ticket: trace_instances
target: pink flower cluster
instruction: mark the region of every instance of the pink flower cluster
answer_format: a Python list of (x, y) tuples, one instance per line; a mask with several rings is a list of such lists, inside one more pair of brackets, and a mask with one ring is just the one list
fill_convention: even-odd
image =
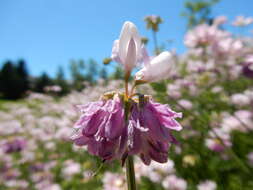
[(89, 153), (101, 157), (104, 161), (118, 159), (124, 160), (128, 155), (138, 155), (145, 164), (149, 165), (152, 160), (162, 163), (167, 162), (167, 153), (170, 143), (176, 143), (175, 139), (172, 135), (171, 130), (181, 130), (181, 126), (174, 118), (181, 118), (181, 114), (173, 111), (166, 105), (153, 102), (149, 97), (145, 97), (145, 100), (142, 105), (138, 104), (136, 101), (132, 100), (130, 107), (129, 121), (126, 121), (124, 117), (124, 110), (122, 98), (119, 94), (115, 94), (112, 99), (103, 99), (97, 102), (92, 102), (85, 105), (76, 106), (82, 114), (80, 118), (75, 125), (76, 131), (72, 138), (76, 145), (81, 145), (79, 146), (87, 145)]

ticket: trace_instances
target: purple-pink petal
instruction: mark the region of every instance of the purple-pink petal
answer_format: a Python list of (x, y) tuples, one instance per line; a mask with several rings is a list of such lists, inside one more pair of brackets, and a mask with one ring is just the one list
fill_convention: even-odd
[(153, 102), (152, 100), (148, 100), (141, 106), (136, 102), (132, 101), (129, 117), (129, 121), (125, 123), (124, 116), (124, 108), (122, 100), (118, 97), (114, 97), (113, 99), (105, 100), (77, 106), (82, 114), (79, 120), (75, 124), (76, 131), (72, 139), (76, 145), (82, 146), (87, 145), (89, 153), (100, 157), (105, 161), (117, 159), (122, 159), (124, 161), (127, 155), (138, 155), (146, 165), (149, 165), (152, 160), (162, 163), (167, 161), (169, 147), (171, 143), (178, 143), (171, 133), (172, 129), (177, 131), (183, 129), (175, 119), (181, 117), (181, 113), (177, 113), (171, 110), (168, 106)]

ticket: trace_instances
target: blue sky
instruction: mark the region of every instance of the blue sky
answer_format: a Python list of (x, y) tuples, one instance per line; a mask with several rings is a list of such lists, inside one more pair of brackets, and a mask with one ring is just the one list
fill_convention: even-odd
[[(104, 57), (110, 56), (112, 43), (118, 36), (122, 25), (124, 21), (129, 20), (135, 23), (143, 36), (151, 37), (151, 33), (145, 29), (145, 24), (142, 19), (147, 15), (154, 14), (159, 15), (165, 20), (160, 29), (158, 38), (159, 42), (164, 42), (167, 40), (173, 40), (173, 44), (169, 45), (168, 48), (175, 48), (180, 53), (184, 52), (183, 37), (186, 30), (186, 20), (179, 15), (183, 9), (184, 0), (124, 0), (58, 0), (0, 0), (0, 63), (8, 59), (15, 61), (21, 57), (27, 61), (30, 73), (37, 75), (46, 70), (52, 77), (60, 64), (66, 69), (71, 59), (82, 59), (87, 60), (92, 58), (101, 63)], [(230, 20), (234, 19), (237, 15), (253, 16), (253, 0), (220, 0), (222, 1), (213, 8), (212, 15), (226, 15)], [(148, 46), (149, 50), (153, 49), (152, 42)]]

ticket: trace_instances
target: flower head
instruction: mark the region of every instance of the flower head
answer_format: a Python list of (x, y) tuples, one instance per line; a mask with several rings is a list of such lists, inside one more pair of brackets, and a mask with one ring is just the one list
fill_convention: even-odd
[(209, 45), (213, 46), (214, 45), (221, 40), (229, 36), (229, 33), (222, 30), (218, 29), (217, 25), (212, 25), (210, 26), (206, 24), (200, 24), (193, 29), (187, 32), (184, 42), (187, 47), (192, 48), (201, 47)]
[(242, 71), (245, 76), (249, 78), (253, 78), (253, 55), (248, 55), (245, 59), (243, 63), (242, 64), (243, 66)]
[(171, 142), (172, 143), (176, 143), (175, 138), (171, 135), (171, 130), (181, 130), (181, 126), (175, 119), (182, 115), (173, 111), (166, 105), (153, 102), (149, 97), (145, 97), (142, 101), (138, 102), (135, 100), (129, 100), (130, 104), (130, 108), (129, 123), (125, 122), (124, 117), (124, 111), (122, 99), (119, 94), (115, 94), (111, 99), (104, 99), (100, 101), (78, 106), (76, 107), (81, 111), (82, 115), (75, 125), (76, 131), (72, 138), (74, 139), (75, 144), (80, 146), (87, 145), (89, 153), (100, 157), (105, 160), (124, 159), (127, 155), (138, 155), (145, 164), (149, 165), (152, 160), (162, 163), (167, 162), (167, 153)]
[(170, 175), (164, 179), (162, 183), (162, 184), (165, 189), (176, 190), (186, 190), (187, 188), (187, 183), (184, 179), (180, 178), (178, 178), (178, 177), (174, 175)]
[(20, 138), (18, 138), (9, 140), (5, 143), (4, 142), (3, 148), (5, 153), (10, 153), (22, 151), (25, 147), (26, 145), (26, 141), (24, 139)]
[(213, 25), (218, 26), (219, 26), (227, 22), (227, 17), (225, 16), (219, 16), (215, 18), (213, 24)]
[(202, 181), (198, 186), (197, 184), (197, 189), (200, 190), (215, 190), (217, 187), (217, 185), (214, 181), (208, 180), (204, 181)]
[(232, 23), (232, 25), (239, 27), (241, 27), (249, 25), (253, 23), (253, 18), (250, 17), (238, 16), (236, 18)]
[(104, 175), (102, 182), (103, 180), (103, 189), (106, 190), (126, 190), (127, 186), (126, 188), (126, 182), (124, 178), (125, 177), (119, 174), (108, 172), (107, 171)]
[(159, 24), (161, 24), (163, 22), (160, 16), (154, 15), (151, 15), (147, 16), (143, 19), (145, 20), (147, 25), (146, 24), (147, 29), (152, 29), (154, 31), (158, 31), (159, 29)]
[[(170, 131), (175, 130), (181, 130), (182, 126), (174, 119), (181, 117), (181, 113), (177, 113), (173, 111), (166, 105), (155, 103), (150, 97), (134, 93), (134, 90), (138, 83), (149, 82), (153, 82), (162, 79), (173, 70), (174, 64), (172, 56), (169, 52), (164, 52), (152, 59), (148, 55), (144, 47), (141, 47), (141, 39), (134, 24), (130, 22), (125, 22), (122, 28), (119, 40), (115, 40), (112, 52), (112, 59), (122, 64), (125, 69), (125, 94), (113, 92), (104, 94), (99, 101), (76, 106), (81, 113), (80, 119), (75, 123), (75, 132), (72, 138), (76, 145), (82, 146), (86, 145), (89, 153), (100, 157), (104, 161), (108, 161), (121, 158), (123, 165), (126, 158), (130, 155), (138, 155), (147, 166), (153, 160), (162, 163), (168, 162), (168, 150), (171, 144), (177, 142)], [(128, 90), (128, 84), (131, 71), (140, 60), (144, 63), (144, 67), (136, 74), (136, 82), (130, 92)]]

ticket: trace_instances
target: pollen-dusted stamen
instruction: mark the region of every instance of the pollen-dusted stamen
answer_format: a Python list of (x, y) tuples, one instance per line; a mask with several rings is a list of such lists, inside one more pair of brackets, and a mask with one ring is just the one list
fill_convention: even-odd
[(111, 92), (107, 92), (103, 94), (100, 98), (100, 100), (106, 100), (113, 99), (114, 95), (118, 93), (115, 91), (109, 91)]

